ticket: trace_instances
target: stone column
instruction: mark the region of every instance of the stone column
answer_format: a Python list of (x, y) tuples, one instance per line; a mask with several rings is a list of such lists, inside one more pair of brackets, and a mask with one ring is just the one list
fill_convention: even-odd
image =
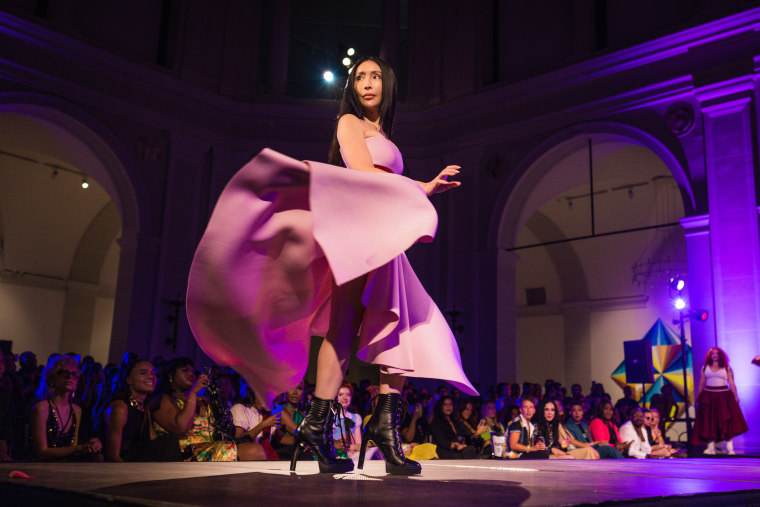
[[(700, 88), (697, 93), (704, 119), (705, 152), (710, 228), (709, 241), (711, 252), (715, 312), (716, 342), (730, 357), (741, 405), (747, 421), (755, 421), (760, 415), (760, 370), (749, 362), (760, 350), (760, 258), (756, 188), (756, 162), (753, 105), (752, 98), (755, 92), (755, 83), (751, 76), (732, 79)], [(743, 440), (753, 447), (760, 444), (760, 427), (750, 424), (750, 431)]]
[(151, 346), (153, 315), (153, 303), (156, 291), (156, 280), (155, 276), (160, 239), (156, 237), (135, 234), (126, 230), (118, 241), (120, 248), (120, 257), (117, 288), (115, 297), (111, 344), (109, 351), (109, 361), (118, 363), (126, 351), (133, 351), (141, 357), (147, 357)]
[(694, 365), (694, 382), (698, 382), (701, 374), (699, 370), (707, 350), (717, 344), (716, 333), (715, 303), (713, 288), (713, 275), (709, 227), (710, 223), (708, 214), (680, 219), (680, 223), (685, 231), (684, 235), (686, 240), (688, 284), (688, 304), (693, 309), (708, 311), (708, 319), (704, 322), (691, 321), (689, 324)]

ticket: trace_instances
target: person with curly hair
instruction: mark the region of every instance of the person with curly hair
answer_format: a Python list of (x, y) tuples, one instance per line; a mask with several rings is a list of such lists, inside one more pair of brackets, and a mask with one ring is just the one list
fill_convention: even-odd
[(723, 350), (717, 347), (712, 347), (707, 352), (702, 369), (698, 387), (696, 392), (697, 411), (691, 443), (695, 445), (702, 445), (707, 444), (703, 454), (710, 455), (716, 454), (716, 442), (725, 441), (727, 453), (731, 455), (735, 454), (732, 438), (749, 430), (739, 405), (739, 400), (734, 380), (733, 371), (729, 365), (729, 359)]

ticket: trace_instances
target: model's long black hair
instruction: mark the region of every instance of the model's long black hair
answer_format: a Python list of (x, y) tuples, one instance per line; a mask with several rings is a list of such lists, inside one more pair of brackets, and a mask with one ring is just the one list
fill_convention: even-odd
[(360, 64), (369, 60), (377, 63), (381, 70), (382, 86), (382, 95), (379, 109), (380, 127), (390, 140), (396, 107), (397, 83), (394, 71), (388, 64), (378, 57), (367, 56), (360, 59), (353, 66), (349, 72), (341, 102), (339, 113), (336, 119), (336, 124), (328, 157), (328, 163), (335, 165), (344, 165), (337, 137), (337, 122), (344, 114), (352, 114), (361, 119), (365, 117), (364, 111), (359, 97), (354, 87), (356, 71)]

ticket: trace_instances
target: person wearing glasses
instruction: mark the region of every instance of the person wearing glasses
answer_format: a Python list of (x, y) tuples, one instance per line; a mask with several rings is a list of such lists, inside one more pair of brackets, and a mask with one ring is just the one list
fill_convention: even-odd
[(38, 460), (83, 460), (102, 461), (102, 445), (99, 439), (93, 438), (83, 443), (78, 442), (79, 429), (82, 416), (82, 408), (72, 400), (81, 374), (78, 362), (71, 355), (52, 356), (42, 375), (42, 381), (39, 392), (39, 400), (33, 407), (31, 417), (31, 434), (34, 453)]
[(651, 446), (651, 454), (658, 456), (668, 457), (679, 452), (677, 449), (673, 449), (671, 445), (666, 443), (659, 425), (660, 419), (659, 411), (656, 409), (644, 409), (644, 426), (647, 438)]

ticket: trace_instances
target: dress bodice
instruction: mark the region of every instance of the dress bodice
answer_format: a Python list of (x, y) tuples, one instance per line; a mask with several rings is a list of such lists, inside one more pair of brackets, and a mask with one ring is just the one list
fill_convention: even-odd
[(403, 159), (401, 154), (397, 147), (390, 141), (381, 135), (364, 138), (374, 165), (387, 169), (396, 174), (402, 174), (403, 170)]

